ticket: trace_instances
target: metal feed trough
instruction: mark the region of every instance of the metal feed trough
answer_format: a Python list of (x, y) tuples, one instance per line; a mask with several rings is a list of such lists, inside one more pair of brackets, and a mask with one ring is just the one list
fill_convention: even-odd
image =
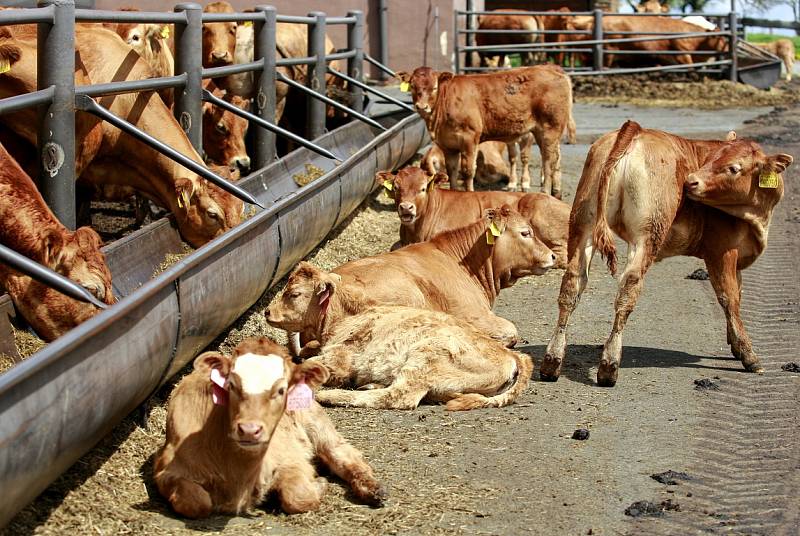
[[(739, 21), (735, 12), (725, 14), (693, 13), (715, 21), (721, 30), (676, 33), (664, 32), (613, 31), (613, 38), (606, 38), (603, 29), (603, 18), (608, 17), (623, 16), (628, 17), (664, 17), (670, 15), (659, 13), (606, 13), (600, 10), (588, 12), (516, 11), (477, 11), (469, 9), (465, 11), (456, 9), (454, 19), (455, 51), (455, 72), (462, 73), (491, 70), (496, 69), (471, 65), (471, 53), (492, 52), (508, 54), (527, 52), (575, 54), (580, 53), (591, 55), (591, 66), (565, 66), (565, 71), (572, 76), (589, 76), (662, 72), (666, 71), (679, 72), (697, 71), (703, 73), (724, 76), (733, 81), (748, 83), (760, 88), (769, 87), (768, 81), (774, 84), (780, 74), (780, 59), (766, 52), (758, 54), (753, 53), (753, 47), (739, 38)], [(632, 68), (608, 68), (604, 66), (604, 55), (625, 56), (657, 55), (668, 56), (686, 54), (682, 51), (663, 50), (655, 51), (627, 50), (607, 50), (607, 45), (713, 36), (725, 37), (728, 41), (728, 48), (726, 52), (708, 51), (694, 51), (690, 55), (708, 57), (707, 61), (693, 63)], [(588, 16), (593, 18), (592, 30), (500, 30), (478, 29), (475, 24), (476, 16), (490, 14), (573, 17)], [(513, 35), (536, 35), (561, 34), (585, 36), (583, 40), (476, 46), (475, 39), (476, 34)], [(465, 45), (461, 44), (460, 34), (465, 36)]]
[[(0, 509), (0, 527), (6, 524), (22, 508), (241, 315), (355, 209), (373, 189), (375, 169), (392, 169), (410, 158), (426, 140), (427, 130), (419, 117), (386, 116), (377, 123), (362, 116), (364, 95), (357, 85), (350, 87), (349, 115), (358, 119), (330, 132), (324, 131), (326, 62), (324, 44), (325, 24), (348, 24), (348, 51), (327, 55), (327, 59), (348, 59), (347, 77), (362, 79), (362, 13), (350, 12), (347, 17), (329, 18), (319, 12), (307, 17), (281, 17), (271, 6), (258, 6), (255, 13), (203, 14), (197, 4), (180, 4), (174, 13), (123, 12), (76, 10), (71, 0), (52, 0), (37, 9), (0, 11), (0, 24), (39, 23), (39, 91), (0, 101), (0, 114), (38, 105), (50, 106), (41, 129), (40, 153), (57, 156), (54, 176), (43, 192), (60, 219), (74, 227), (74, 110), (84, 108), (187, 166), (202, 167), (115, 117), (89, 97), (105, 94), (177, 87), (175, 113), (196, 148), (201, 149), (201, 98), (223, 105), (201, 89), (202, 79), (250, 70), (259, 72), (256, 116), (242, 112), (256, 127), (254, 160), (257, 170), (235, 184), (219, 183), (252, 204), (246, 210), (266, 207), (239, 225), (153, 277), (167, 254), (183, 253), (181, 239), (171, 218), (163, 218), (104, 248), (112, 274), (116, 303), (0, 376), (0, 488), (4, 491)], [(75, 20), (172, 23), (176, 31), (176, 75), (169, 78), (76, 87), (72, 78)], [(314, 65), (309, 74), (307, 138), (293, 137), (302, 147), (275, 161), (275, 135), (291, 135), (274, 125), (275, 66), (288, 62)], [(255, 62), (202, 70), (200, 52), (202, 22), (251, 21), (255, 24)], [(275, 22), (310, 24), (308, 58), (277, 60), (275, 54)], [(306, 171), (306, 164), (320, 168), (325, 174), (300, 188), (292, 176)]]

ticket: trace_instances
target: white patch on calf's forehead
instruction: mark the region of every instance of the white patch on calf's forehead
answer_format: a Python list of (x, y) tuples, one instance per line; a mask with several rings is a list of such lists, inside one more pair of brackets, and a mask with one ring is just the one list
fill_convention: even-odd
[(248, 353), (237, 357), (234, 364), (234, 368), (232, 372), (237, 374), (241, 380), (242, 390), (249, 394), (257, 394), (265, 392), (271, 389), (277, 380), (284, 378), (284, 360), (282, 357), (272, 354), (264, 356), (256, 354)]

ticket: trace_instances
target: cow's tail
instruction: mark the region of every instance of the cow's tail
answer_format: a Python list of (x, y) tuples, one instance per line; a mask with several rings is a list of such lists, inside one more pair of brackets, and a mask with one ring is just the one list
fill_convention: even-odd
[(569, 88), (568, 95), (569, 96), (568, 103), (568, 119), (566, 127), (567, 131), (568, 141), (569, 144), (576, 144), (576, 125), (573, 113), (573, 91), (571, 77), (565, 75), (567, 79)]
[(610, 177), (617, 165), (628, 149), (637, 134), (641, 131), (641, 127), (638, 123), (628, 120), (618, 131), (614, 144), (601, 170), (599, 181), (597, 197), (597, 217), (593, 234), (593, 240), (594, 246), (606, 261), (612, 275), (616, 275), (617, 266), (616, 251), (613, 235), (607, 220), (607, 201), (610, 184)]
[(533, 362), (530, 356), (520, 353), (511, 351), (515, 360), (517, 369), (517, 374), (511, 386), (500, 394), (488, 397), (484, 395), (476, 393), (470, 393), (464, 394), (447, 402), (446, 409), (452, 411), (461, 411), (479, 408), (501, 407), (509, 405), (515, 401), (526, 389), (533, 372)]

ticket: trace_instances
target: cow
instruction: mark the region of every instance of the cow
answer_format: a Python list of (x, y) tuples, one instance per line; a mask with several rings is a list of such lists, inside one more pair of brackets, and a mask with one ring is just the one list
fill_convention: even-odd
[[(436, 235), (429, 241), (412, 245), (390, 252), (349, 262), (336, 268), (330, 275), (307, 263), (300, 263), (291, 275), (280, 298), (267, 309), (267, 321), (275, 327), (302, 334), (304, 340), (325, 344), (330, 331), (341, 318), (360, 312), (371, 306), (394, 304), (442, 311), (468, 321), (485, 333), (509, 346), (516, 344), (518, 337), (515, 324), (494, 314), (491, 309), (501, 289), (510, 287), (520, 278), (531, 275), (542, 275), (555, 264), (556, 257), (536, 236), (525, 218), (507, 206), (485, 210), (482, 218), (466, 226)], [(305, 308), (306, 299), (319, 280), (324, 279), (340, 279), (339, 294), (331, 298), (323, 311), (320, 307)]]
[[(244, 203), (153, 149), (105, 122), (80, 111), (76, 116), (76, 176), (92, 184), (116, 184), (133, 187), (148, 198), (173, 212), (182, 237), (194, 247), (198, 247), (240, 223)], [(76, 84), (106, 83), (117, 80), (134, 80), (151, 78), (153, 73), (148, 64), (113, 32), (95, 25), (79, 25), (76, 29)], [(158, 95), (152, 91), (99, 97), (99, 104), (197, 162), (202, 160), (169, 110)], [(12, 36), (11, 43), (22, 51), (20, 59), (11, 70), (0, 75), (0, 98), (35, 91), (37, 87), (36, 26), (9, 26)], [(31, 146), (35, 146), (38, 134), (35, 108), (4, 115), (0, 119), (8, 129)]]
[[(399, 306), (382, 306), (372, 308), (343, 320), (337, 324), (321, 353), (305, 362), (322, 364), (332, 373), (324, 385), (338, 388), (318, 391), (317, 400), (323, 405), (389, 409), (415, 409), (421, 401), (444, 403), (447, 410), (455, 411), (493, 407), (502, 407), (512, 403), (526, 390), (534, 365), (529, 356), (505, 348), (467, 322), (445, 313)], [(337, 285), (331, 285), (330, 295), (337, 295)], [(366, 390), (351, 390), (362, 387)]]
[[(560, 137), (572, 119), (572, 84), (559, 66), (539, 65), (489, 74), (457, 75), (447, 72), (437, 72), (429, 67), (419, 67), (411, 75), (401, 72), (396, 75), (409, 85), (416, 110), (425, 121), (432, 139), (444, 152), (451, 188), (456, 189), (459, 166), (468, 191), (474, 191), (473, 182), (476, 169), (477, 147), (481, 141), (496, 140), (511, 144), (531, 131), (540, 149), (544, 179), (543, 191), (558, 198), (561, 196)], [(530, 180), (523, 175), (522, 189), (528, 189)], [(523, 173), (528, 169), (523, 158)]]
[[(525, 30), (535, 32), (539, 29), (536, 18), (521, 10), (503, 9), (498, 12), (514, 12), (520, 14), (488, 14), (480, 15), (478, 19), (478, 30), (512, 30), (516, 32)], [(491, 46), (532, 44), (538, 41), (538, 34), (534, 33), (527, 34), (517, 33), (479, 33), (475, 35), (476, 46)], [(498, 58), (493, 64), (498, 67), (504, 64), (507, 54), (513, 54), (513, 52), (488, 50), (479, 52), (482, 65), (489, 66), (486, 60), (492, 57)], [(520, 53), (522, 65), (533, 65), (533, 52), (525, 51)]]
[(384, 188), (388, 196), (393, 198), (401, 222), (399, 246), (430, 240), (435, 234), (465, 226), (479, 218), (486, 209), (507, 204), (526, 218), (534, 233), (556, 256), (555, 268), (565, 268), (570, 208), (568, 204), (545, 194), (494, 191), (468, 192), (443, 189), (436, 186), (448, 180), (445, 174), (429, 175), (417, 167), (405, 167), (394, 174), (390, 172), (377, 172), (375, 181)]
[(634, 6), (636, 13), (668, 13), (670, 8), (667, 4), (662, 4), (657, 0), (644, 0), (638, 4)]
[[(546, 10), (553, 15), (538, 15), (535, 17), (540, 30), (547, 32), (562, 32), (568, 29), (566, 23), (569, 17), (563, 13), (570, 13), (570, 9), (566, 7), (560, 7), (562, 8)], [(547, 43), (563, 43), (571, 40), (575, 37), (569, 34), (561, 33), (544, 33), (542, 37), (541, 41)], [(564, 66), (565, 52), (549, 52), (548, 49), (544, 49), (547, 55), (553, 58), (557, 65)], [(570, 54), (570, 63), (574, 68), (574, 54)]]
[(175, 387), (168, 404), (165, 444), (155, 456), (154, 477), (158, 490), (178, 514), (190, 518), (204, 518), (214, 513), (235, 514), (246, 513), (272, 493), (278, 496), (282, 511), (291, 514), (319, 509), (326, 482), (316, 476), (315, 459), (348, 484), (355, 498), (370, 505), (380, 506), (387, 494), (362, 454), (339, 434), (321, 406), (312, 399), (312, 389), (323, 383), (329, 375), (325, 367), (317, 363), (294, 364), (285, 348), (266, 338), (245, 340), (236, 347), (232, 357), (211, 350), (195, 358), (193, 370)]
[[(245, 138), (249, 124), (248, 120), (211, 103), (203, 103), (203, 147), (206, 157), (206, 162), (211, 166), (226, 166), (230, 169), (246, 174), (250, 168), (250, 161), (245, 144)], [(225, 91), (220, 89), (212, 82), (204, 82), (205, 87), (215, 95), (228, 101), (235, 106), (244, 110), (249, 109), (249, 101), (236, 95), (228, 96)]]
[(558, 301), (559, 311), (556, 329), (549, 343), (541, 370), (542, 380), (557, 380), (565, 354), (567, 322), (586, 286), (593, 253), (598, 250), (606, 260), (612, 274), (616, 273), (617, 265), (612, 230), (629, 244), (626, 268), (620, 278), (612, 331), (604, 346), (597, 375), (598, 386), (613, 386), (617, 381), (622, 349), (622, 331), (643, 287), (644, 276), (653, 262), (672, 256), (684, 255), (699, 257), (705, 261), (710, 280), (727, 320), (727, 337), (734, 356), (739, 358), (747, 371), (761, 373), (763, 369), (743, 325), (740, 314), (741, 290), (741, 271), (751, 265), (766, 248), (768, 227), (773, 209), (783, 195), (783, 182), (780, 174), (792, 163), (792, 156), (785, 154), (765, 155), (755, 142), (737, 139), (734, 132), (724, 141), (690, 140), (656, 130), (644, 129), (630, 120), (617, 131), (606, 134), (591, 146), (577, 190), (570, 220), (567, 268), (563, 277)]
[[(236, 42), (237, 22), (221, 22), (219, 23), (204, 23), (202, 30), (202, 62), (204, 67), (208, 68), (229, 65), (233, 63)], [(203, 13), (236, 13), (230, 2), (222, 0), (207, 4), (203, 9)]]
[(791, 81), (793, 72), (793, 68), (795, 56), (795, 47), (792, 41), (789, 39), (782, 38), (768, 43), (750, 43), (767, 51), (781, 59), (785, 68), (787, 81)]
[[(73, 232), (62, 225), (49, 208), (31, 179), (0, 144), (0, 243), (80, 284), (104, 303), (112, 304), (114, 300), (110, 270), (100, 249), (101, 241), (97, 233), (89, 227), (82, 227)], [(17, 310), (43, 340), (50, 342), (96, 314), (98, 310), (95, 306), (72, 299), (0, 263), (0, 286), (8, 292)], [(8, 61), (8, 47), (0, 46), (0, 59)]]

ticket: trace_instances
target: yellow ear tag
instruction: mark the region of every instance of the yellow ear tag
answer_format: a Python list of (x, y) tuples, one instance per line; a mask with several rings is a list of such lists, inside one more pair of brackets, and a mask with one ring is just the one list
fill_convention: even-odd
[(494, 237), (498, 237), (502, 234), (502, 230), (498, 228), (494, 221), (491, 221), (489, 226), (489, 230)]
[(0, 74), (5, 73), (10, 71), (11, 69), (10, 61), (7, 59), (0, 59)]
[(253, 21), (245, 21), (244, 24), (244, 26), (253, 26)]
[(384, 180), (383, 185), (385, 189), (384, 191), (387, 197), (391, 199), (394, 199), (393, 187), (393, 183), (391, 180), (387, 179), (388, 180)]
[(487, 244), (493, 245), (495, 242), (495, 238), (491, 231), (487, 228), (486, 235), (486, 240)]
[(170, 34), (170, 30), (169, 26), (164, 25), (161, 30), (160, 35), (163, 39), (169, 38)]
[(435, 179), (431, 179), (428, 183), (427, 188), (428, 191), (434, 190), (436, 187), (436, 183)]
[(406, 92), (406, 93), (410, 91), (410, 84), (407, 82), (402, 82), (400, 85), (400, 91), (402, 92)]
[(760, 174), (759, 179), (759, 187), (764, 188), (774, 189), (778, 188), (779, 182), (777, 173), (773, 171), (769, 172), (764, 172)]

